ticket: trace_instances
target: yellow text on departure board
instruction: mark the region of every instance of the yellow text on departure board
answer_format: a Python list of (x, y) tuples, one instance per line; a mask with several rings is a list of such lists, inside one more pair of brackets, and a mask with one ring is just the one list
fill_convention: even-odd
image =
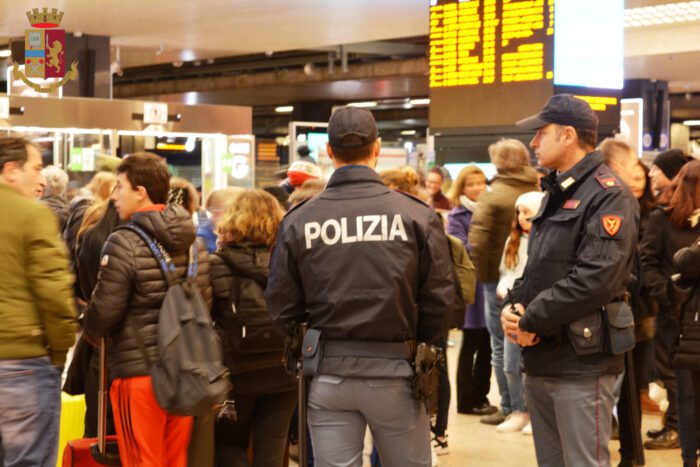
[(552, 78), (552, 71), (546, 69), (547, 37), (553, 35), (554, 0), (481, 0), (459, 1), (438, 1), (430, 10), (430, 87), (458, 86), (543, 80)]

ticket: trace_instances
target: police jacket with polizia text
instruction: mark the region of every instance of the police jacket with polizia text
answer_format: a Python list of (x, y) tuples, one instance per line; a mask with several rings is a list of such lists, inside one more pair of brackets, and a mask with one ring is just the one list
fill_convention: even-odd
[[(452, 265), (441, 220), (428, 206), (412, 197), (388, 189), (374, 170), (368, 167), (352, 165), (336, 170), (322, 194), (291, 210), (283, 219), (272, 255), (266, 297), (270, 314), (277, 327), (283, 331), (288, 325), (306, 321), (310, 327), (321, 331), (324, 339), (381, 342), (402, 342), (410, 340), (433, 342), (446, 335), (454, 296)], [(322, 372), (342, 376), (411, 376), (411, 369), (407, 362), (379, 363), (380, 359), (339, 358), (321, 368)]]
[(588, 375), (616, 374), (622, 371), (622, 356), (611, 356), (605, 353), (582, 356), (576, 355), (566, 333), (566, 326), (591, 314), (612, 302), (621, 300), (625, 293), (633, 264), (639, 218), (638, 203), (630, 192), (604, 163), (601, 152), (592, 152), (570, 170), (562, 174), (552, 173), (541, 182), (546, 192), (541, 209), (533, 219), (528, 250), (528, 261), (522, 278), (516, 282), (512, 298), (526, 306), (526, 311), (519, 324), (523, 330), (535, 333), (541, 338), (541, 343), (523, 350), (524, 372), (534, 376)]

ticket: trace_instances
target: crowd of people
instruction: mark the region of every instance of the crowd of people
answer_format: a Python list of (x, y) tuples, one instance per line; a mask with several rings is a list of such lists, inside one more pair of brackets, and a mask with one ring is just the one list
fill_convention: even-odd
[[(294, 326), (305, 322), (311, 331), (300, 346), (308, 357), (309, 465), (431, 466), (448, 452), (448, 417), (452, 396), (445, 354), (450, 326), (461, 331), (455, 395), (457, 412), (495, 426), (494, 432), (532, 435), (539, 466), (610, 465), (609, 441), (615, 431), (620, 440), (621, 466), (639, 465), (640, 412), (655, 407), (648, 390), (653, 381), (667, 390), (662, 430), (646, 432), (645, 449), (681, 449), (683, 466), (697, 466), (700, 441), (700, 268), (700, 163), (677, 148), (658, 154), (649, 169), (622, 139), (597, 140), (597, 119), (587, 103), (568, 95), (556, 95), (537, 114), (517, 124), (536, 133), (529, 148), (518, 139), (504, 138), (490, 145), (487, 153), (497, 173), (490, 181), (477, 165), (466, 165), (454, 179), (439, 165), (423, 171), (408, 167), (375, 172), (381, 145), (371, 112), (346, 106), (331, 116), (327, 151), (336, 170), (327, 182), (304, 146), (279, 185), (256, 189), (228, 188), (212, 191), (201, 203), (196, 188), (182, 178), (171, 177), (161, 157), (146, 152), (127, 155), (114, 173), (100, 172), (72, 199), (67, 199), (68, 175), (56, 166), (43, 167), (40, 151), (21, 137), (0, 137), (1, 259), (5, 279), (0, 284), (0, 464), (48, 466), (56, 463), (62, 391), (85, 395), (84, 438), (98, 436), (99, 343), (106, 344), (110, 387), (107, 432), (116, 435), (123, 466), (282, 466), (296, 438), (297, 383), (283, 357)], [(193, 416), (167, 412), (154, 388), (152, 366), (159, 363), (162, 306), (174, 281), (188, 282), (210, 312), (230, 387), (227, 400)], [(421, 341), (443, 351), (435, 361), (434, 415), (416, 395), (416, 347)], [(454, 252), (447, 235), (457, 238), (475, 267), (474, 298), (461, 302)], [(500, 397), (495, 405), (488, 399), (493, 373)], [(170, 269), (164, 269), (152, 246), (157, 246)]]

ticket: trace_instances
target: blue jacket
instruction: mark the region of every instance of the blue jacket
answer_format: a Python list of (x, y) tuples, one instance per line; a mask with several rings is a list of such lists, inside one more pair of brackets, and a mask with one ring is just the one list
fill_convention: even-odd
[[(471, 253), (471, 246), (468, 241), (468, 237), (472, 216), (472, 212), (462, 206), (452, 209), (448, 216), (448, 222), (447, 233), (460, 239), (463, 243), (466, 250)], [(481, 329), (486, 328), (485, 313), (485, 305), (483, 293), (483, 286), (477, 281), (475, 299), (473, 305), (468, 305), (465, 312), (464, 329)]]

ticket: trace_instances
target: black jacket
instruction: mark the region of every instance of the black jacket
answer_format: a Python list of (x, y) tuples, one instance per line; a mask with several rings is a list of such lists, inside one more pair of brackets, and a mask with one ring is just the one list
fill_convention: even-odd
[[(435, 212), (417, 199), (388, 189), (374, 170), (365, 166), (347, 166), (335, 171), (326, 188), (320, 195), (292, 209), (283, 219), (272, 255), (269, 281), (266, 293), (269, 311), (276, 325), (282, 330), (288, 325), (306, 320), (311, 328), (320, 329), (327, 340), (398, 342), (413, 340), (434, 342), (446, 335), (454, 296), (452, 265), (441, 220)], [(339, 363), (333, 372), (342, 376), (375, 376), (374, 371), (362, 366), (368, 361), (360, 358)], [(383, 368), (384, 376), (407, 376), (402, 368)]]
[(681, 307), (681, 330), (678, 345), (675, 351), (674, 362), (674, 367), (700, 370), (700, 238), (697, 238), (691, 246), (681, 249), (674, 255), (673, 262), (681, 276), (678, 286), (687, 290), (687, 297), (683, 297), (683, 303), (679, 303)]
[(539, 344), (523, 349), (524, 370), (529, 374), (539, 376), (589, 375), (614, 374), (622, 371), (622, 357), (612, 357), (601, 353), (580, 357), (576, 355), (566, 333), (569, 324), (596, 312), (603, 306), (624, 296), (632, 270), (639, 218), (638, 202), (603, 162), (603, 157), (598, 151), (588, 155), (569, 171), (559, 176), (554, 172), (542, 180), (546, 193), (540, 212), (534, 217), (528, 248), (528, 261), (522, 278), (516, 282), (513, 292), (514, 299), (526, 306), (526, 311), (519, 324), (523, 330), (536, 333), (542, 340)]
[(241, 294), (238, 303), (247, 304), (254, 309), (267, 313), (267, 305), (255, 282), (268, 282), (270, 254), (268, 248), (249, 244), (228, 244), (210, 257), (210, 274), (213, 296), (212, 315), (221, 337), (223, 348), (224, 361), (232, 376), (234, 394), (266, 393), (294, 389), (294, 382), (286, 373), (282, 363), (283, 353), (281, 344), (278, 351), (269, 353), (247, 354), (238, 353), (230, 343), (230, 337), (227, 332), (228, 324), (226, 315), (231, 312), (229, 308), (229, 298), (231, 290), (239, 282)]
[(658, 207), (651, 212), (640, 246), (643, 283), (654, 310), (664, 319), (671, 318), (672, 304), (669, 295), (669, 286), (672, 275), (677, 272), (673, 264), (673, 255), (682, 248), (691, 245), (700, 233), (700, 225), (694, 228), (680, 229), (672, 224), (667, 214), (662, 207)]
[[(110, 372), (111, 378), (119, 378), (149, 375), (149, 370), (142, 354), (134, 338), (134, 331), (138, 332), (152, 361), (157, 360), (157, 325), (161, 306), (167, 291), (167, 285), (159, 264), (146, 244), (133, 230), (119, 229), (110, 235), (104, 247), (98, 279), (85, 315), (84, 325), (86, 333), (94, 339), (105, 336), (111, 339), (108, 350)], [(169, 206), (162, 212), (152, 211), (134, 214), (129, 222), (136, 224), (161, 243), (169, 253), (180, 275), (185, 276), (189, 248), (195, 240), (195, 230), (189, 213), (181, 207)], [(211, 303), (208, 254), (205, 248), (201, 246), (197, 249), (199, 264), (197, 282), (207, 303)]]

